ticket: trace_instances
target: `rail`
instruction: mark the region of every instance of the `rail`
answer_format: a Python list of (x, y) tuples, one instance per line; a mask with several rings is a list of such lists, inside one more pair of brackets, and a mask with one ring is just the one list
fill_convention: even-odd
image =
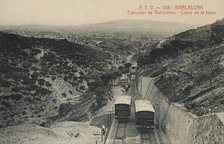
[(104, 140), (104, 144), (105, 144), (109, 134), (113, 120), (114, 120), (114, 117), (112, 117), (112, 113), (111, 110), (108, 118), (108, 126), (109, 124), (108, 129), (106, 132), (105, 139)]
[(146, 132), (141, 132), (140, 135), (140, 140), (141, 144), (157, 144), (157, 142), (156, 137), (154, 129), (150, 129)]
[(66, 116), (63, 117), (57, 120), (58, 121), (71, 120), (75, 120), (81, 116), (86, 111), (90, 108), (95, 99), (95, 97), (90, 97), (92, 98), (88, 98), (83, 101), (79, 106), (80, 107), (76, 107), (76, 109), (74, 109), (67, 113)]
[(114, 139), (113, 140), (113, 144), (119, 143), (123, 143), (125, 138), (126, 124), (127, 123), (124, 123), (118, 122), (116, 130)]

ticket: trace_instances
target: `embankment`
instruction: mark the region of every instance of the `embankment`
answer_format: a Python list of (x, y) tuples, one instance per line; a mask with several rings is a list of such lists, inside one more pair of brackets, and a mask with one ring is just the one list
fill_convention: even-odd
[(108, 113), (110, 112), (98, 115), (92, 117), (90, 124), (91, 126), (95, 126), (99, 128), (102, 128), (102, 125), (104, 125), (108, 127), (110, 126), (114, 118), (114, 112), (112, 113)]
[(188, 112), (187, 112), (185, 108), (179, 104), (175, 103), (171, 103), (158, 89), (154, 84), (153, 79), (147, 77), (141, 76), (137, 76), (137, 89), (141, 95), (143, 99), (150, 100), (154, 106), (156, 112), (155, 117), (156, 123), (158, 124), (159, 128), (165, 135), (168, 140), (171, 144), (210, 144), (219, 144), (224, 143), (224, 126), (222, 120), (219, 118), (224, 116), (222, 113), (216, 114), (212, 114), (199, 117)]

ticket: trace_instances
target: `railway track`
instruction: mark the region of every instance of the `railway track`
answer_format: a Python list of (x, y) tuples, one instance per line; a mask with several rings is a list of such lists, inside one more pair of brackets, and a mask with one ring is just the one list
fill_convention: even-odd
[(150, 137), (149, 133), (141, 133), (140, 136), (141, 144), (150, 144)]
[(83, 112), (84, 114), (87, 110), (88, 112), (88, 110), (94, 101), (95, 98), (93, 97), (89, 98), (88, 98), (81, 103), (78, 108), (76, 108), (67, 113), (67, 114), (66, 116), (59, 119), (58, 121), (71, 120), (76, 120), (83, 115)]
[(83, 114), (88, 111), (95, 99), (95, 97), (89, 97), (91, 98), (87, 98), (79, 104), (78, 105), (74, 105), (74, 109), (73, 107), (72, 110), (68, 112), (65, 116), (62, 117), (59, 115), (49, 118), (48, 118), (47, 122), (43, 124), (45, 127), (49, 127), (55, 123), (57, 122), (66, 121), (74, 121), (82, 119), (86, 118), (85, 117)]
[(150, 132), (145, 132), (140, 134), (140, 140), (141, 144), (157, 144), (154, 131), (152, 128), (151, 130), (148, 131)]
[(126, 123), (124, 123), (118, 122), (117, 128), (116, 129), (115, 136), (113, 142), (113, 144), (120, 144), (121, 143), (122, 144), (124, 142), (125, 136), (126, 127)]

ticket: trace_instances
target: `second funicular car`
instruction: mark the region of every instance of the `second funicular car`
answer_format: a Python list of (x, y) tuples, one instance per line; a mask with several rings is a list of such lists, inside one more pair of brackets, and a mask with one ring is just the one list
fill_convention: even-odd
[(130, 118), (131, 108), (131, 96), (118, 96), (115, 102), (115, 119), (116, 119), (121, 122), (128, 122)]
[(144, 100), (136, 100), (135, 103), (135, 114), (136, 124), (136, 128), (142, 130), (146, 130), (154, 127), (154, 115), (155, 111), (150, 101)]

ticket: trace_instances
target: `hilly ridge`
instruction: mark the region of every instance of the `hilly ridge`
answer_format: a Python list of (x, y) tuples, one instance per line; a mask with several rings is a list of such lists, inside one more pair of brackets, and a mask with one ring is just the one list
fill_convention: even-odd
[(83, 99), (93, 96), (91, 95), (83, 96), (89, 90), (88, 83), (94, 81), (99, 78), (101, 74), (105, 72), (108, 68), (107, 62), (110, 58), (110, 54), (81, 45), (69, 42), (64, 39), (55, 39), (41, 38), (25, 37), (18, 35), (0, 32), (0, 74), (1, 72), (0, 83), (1, 87), (0, 92), (0, 113), (1, 117), (0, 122), (1, 123), (0, 127), (25, 123), (41, 124), (46, 121), (47, 118), (57, 115), (61, 104), (68, 103), (79, 104)]
[(89, 25), (80, 26), (81, 29), (86, 29), (92, 31), (96, 30), (101, 31), (109, 31), (113, 30), (118, 31), (127, 31), (144, 32), (156, 32), (154, 33), (172, 32), (170, 33), (178, 32), (189, 29), (189, 28), (193, 26), (189, 25), (180, 23), (170, 22), (150, 21), (148, 20), (131, 20), (126, 19), (122, 20), (108, 22), (95, 24)]
[(121, 20), (105, 22), (103, 23), (89, 24), (74, 26), (59, 26), (31, 25), (11, 26), (4, 26), (0, 27), (0, 30), (7, 30), (12, 29), (10, 30), (31, 31), (29, 30), (36, 31), (52, 31), (56, 32), (73, 33), (82, 33), (86, 34), (94, 32), (97, 33), (112, 33), (116, 32), (135, 33), (156, 33), (161, 35), (163, 34), (167, 34), (168, 36), (184, 31), (193, 27), (195, 27), (194, 25), (172, 22), (155, 21), (143, 20), (137, 20), (121, 19)]
[(150, 51), (139, 58), (138, 61), (144, 71), (144, 74), (156, 78), (156, 84), (157, 86), (171, 102), (177, 102), (182, 104), (190, 111), (195, 114), (199, 115), (203, 115), (211, 113), (215, 113), (223, 111), (224, 109), (223, 105), (224, 101), (223, 92), (224, 94), (224, 74), (223, 76), (224, 67), (223, 63), (224, 61), (223, 57), (224, 53), (224, 18), (210, 25), (203, 26), (196, 29), (192, 29), (178, 34), (164, 40), (161, 44), (155, 45), (151, 49)]

